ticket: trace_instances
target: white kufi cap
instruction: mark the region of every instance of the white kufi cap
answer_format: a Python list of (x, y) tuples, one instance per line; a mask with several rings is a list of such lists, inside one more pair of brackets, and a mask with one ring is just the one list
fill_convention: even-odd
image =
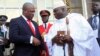
[(66, 5), (63, 0), (54, 0), (54, 8), (53, 6), (54, 9), (58, 7), (65, 6), (66, 6)]

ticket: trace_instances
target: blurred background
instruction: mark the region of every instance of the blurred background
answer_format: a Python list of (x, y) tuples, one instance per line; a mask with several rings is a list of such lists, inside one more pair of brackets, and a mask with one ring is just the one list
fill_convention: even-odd
[[(7, 23), (8, 22), (9, 22), (11, 18), (13, 18), (17, 17), (21, 15), (22, 11), (21, 9), (23, 4), (26, 2), (30, 2), (34, 4), (36, 8), (36, 12), (35, 15), (34, 20), (40, 24), (41, 24), (41, 22), (39, 13), (41, 9), (48, 9), (52, 14), (50, 18), (51, 23), (54, 19), (54, 17), (52, 12), (54, 0), (0, 0), (0, 15), (7, 15), (8, 17)], [(66, 3), (68, 10), (69, 13), (75, 12), (83, 14), (86, 18), (86, 19), (91, 15), (91, 11), (90, 7), (91, 9), (91, 4), (92, 0), (64, 0), (65, 4)]]

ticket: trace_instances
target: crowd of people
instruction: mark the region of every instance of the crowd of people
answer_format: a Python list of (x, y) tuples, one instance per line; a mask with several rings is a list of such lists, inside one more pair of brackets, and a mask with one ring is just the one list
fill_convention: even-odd
[[(4, 56), (4, 52), (5, 48), (9, 48), (11, 43), (14, 44), (13, 49), (12, 55), (10, 56), (100, 56), (100, 37), (100, 2), (94, 2), (93, 1), (91, 10), (92, 9), (93, 14), (87, 21), (84, 16), (78, 13), (68, 13), (66, 8), (67, 8), (66, 4), (61, 0), (59, 0), (54, 3), (54, 4), (53, 10), (54, 16), (56, 20), (52, 23), (49, 22), (49, 18), (51, 14), (49, 10), (45, 9), (42, 9), (40, 12), (41, 19), (43, 23), (44, 24), (38, 25), (38, 23), (33, 20), (32, 20), (34, 16), (35, 10), (35, 6), (31, 3), (28, 2), (23, 4), (22, 11), (22, 15), (16, 18), (11, 19), (8, 29), (5, 25), (6, 25), (6, 20), (9, 18), (5, 15), (0, 15), (0, 56)], [(9, 33), (9, 37), (8, 35)]]

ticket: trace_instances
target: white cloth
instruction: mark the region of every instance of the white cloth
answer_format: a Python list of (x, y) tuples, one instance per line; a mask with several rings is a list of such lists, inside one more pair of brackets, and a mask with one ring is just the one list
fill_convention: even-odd
[(63, 0), (54, 0), (54, 4), (53, 7), (54, 9), (62, 6), (66, 6), (66, 5)]
[[(74, 13), (70, 14), (66, 17), (69, 19), (69, 27), (71, 36), (73, 40), (74, 46), (74, 56), (90, 56), (90, 54), (88, 54), (92, 51), (93, 45), (92, 47), (93, 43), (92, 43), (94, 39), (93, 36), (93, 31), (86, 19), (80, 14)], [(52, 45), (52, 41), (51, 41), (57, 33), (57, 31), (62, 30), (67, 31), (66, 20), (66, 18), (62, 18), (64, 19), (56, 20), (50, 29), (49, 33), (44, 37), (46, 37), (46, 41), (48, 46), (52, 48), (49, 48), (52, 50), (49, 50), (51, 56), (64, 56), (63, 46), (62, 48), (62, 46), (58, 46), (57, 44)], [(68, 56), (68, 46), (66, 43), (65, 49), (66, 53), (65, 51), (66, 55), (67, 56)]]
[(94, 19), (96, 18), (93, 18), (95, 16), (96, 16), (97, 23), (96, 21), (97, 27), (98, 28), (94, 30), (94, 34), (96, 38), (98, 38), (98, 34), (99, 24), (99, 13), (96, 15), (98, 16), (94, 15), (92, 15), (92, 19), (93, 17), (92, 24)]
[(96, 39), (96, 37), (93, 42), (93, 45), (92, 54), (90, 55), (95, 56), (100, 56), (100, 48)]
[(7, 30), (7, 28), (4, 24), (1, 26), (1, 30), (2, 32), (6, 32)]
[(6, 27), (4, 23), (1, 27), (1, 32), (5, 33), (4, 34), (4, 36), (5, 38), (8, 31), (7, 27)]

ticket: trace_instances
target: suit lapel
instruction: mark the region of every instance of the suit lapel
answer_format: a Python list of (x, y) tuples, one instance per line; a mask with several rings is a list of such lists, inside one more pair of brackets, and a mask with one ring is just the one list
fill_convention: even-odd
[(39, 31), (38, 24), (36, 22), (32, 21), (33, 24), (35, 28), (35, 34), (36, 32), (35, 37), (39, 39), (41, 38), (39, 38), (40, 36), (40, 32)]
[(27, 32), (30, 32), (31, 31), (27, 23), (23, 17), (21, 15), (20, 20), (20, 24), (22, 24), (22, 26), (23, 26), (26, 31), (27, 29)]
[(35, 28), (35, 32), (37, 36), (37, 31), (38, 27), (34, 21), (32, 21), (33, 24)]
[[(29, 26), (23, 17), (21, 15), (20, 20), (21, 21), (20, 24), (22, 24), (25, 29), (26, 30), (28, 30), (26, 31), (30, 33), (34, 36), (35, 36), (32, 32)], [(37, 36), (38, 28), (38, 27), (34, 21), (32, 21), (33, 24), (35, 28), (35, 32)]]

